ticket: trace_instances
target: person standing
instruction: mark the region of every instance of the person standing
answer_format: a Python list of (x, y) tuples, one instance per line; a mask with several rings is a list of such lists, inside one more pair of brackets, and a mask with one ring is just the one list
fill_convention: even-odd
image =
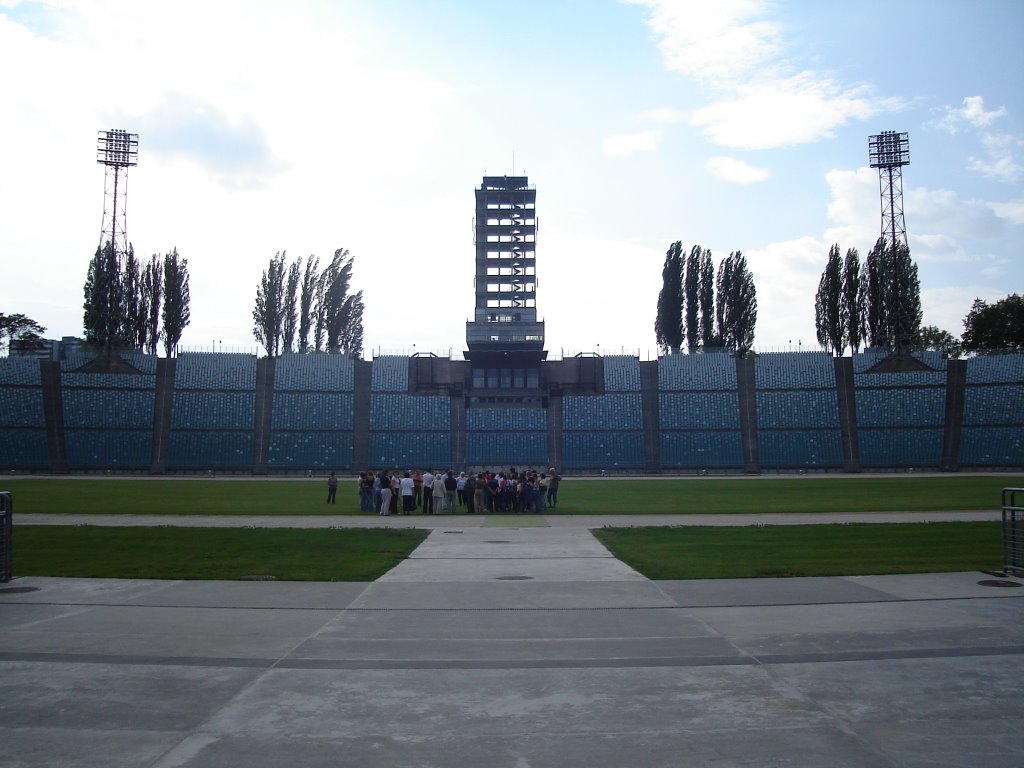
[(423, 475), (422, 479), (423, 497), (423, 514), (434, 514), (433, 491), (433, 486), (435, 482), (435, 477), (429, 468)]
[(449, 514), (453, 514), (457, 511), (456, 502), (458, 486), (458, 480), (455, 478), (452, 470), (448, 470), (443, 482), (445, 493), (445, 499), (444, 504), (446, 509)]
[(465, 495), (465, 487), (467, 479), (467, 475), (465, 471), (461, 472), (457, 481), (457, 489), (458, 504), (461, 505), (471, 506), (471, 502), (468, 503)]
[(328, 479), (328, 487), (327, 504), (336, 504), (336, 495), (338, 484), (338, 479), (336, 476), (335, 472), (331, 472)]
[(407, 471), (402, 479), (400, 483), (402, 500), (402, 514), (408, 515), (416, 508), (415, 499), (415, 488), (413, 479), (410, 472)]
[(475, 498), (476, 478), (471, 471), (466, 478), (463, 487), (462, 494), (467, 510), (467, 514), (474, 514), (476, 510), (475, 503)]
[(379, 515), (384, 516), (390, 515), (391, 499), (391, 481), (386, 471), (382, 471), (380, 475), (380, 494), (381, 502)]
[(562, 478), (557, 474), (554, 468), (549, 469), (550, 476), (548, 479), (547, 506), (553, 508), (557, 508), (558, 494), (559, 485)]
[(475, 481), (475, 485), (473, 497), (474, 511), (478, 514), (483, 514), (486, 510), (486, 478), (483, 472), (477, 474)]
[(436, 514), (444, 511), (445, 491), (442, 473), (438, 473), (435, 477), (432, 487), (432, 513)]

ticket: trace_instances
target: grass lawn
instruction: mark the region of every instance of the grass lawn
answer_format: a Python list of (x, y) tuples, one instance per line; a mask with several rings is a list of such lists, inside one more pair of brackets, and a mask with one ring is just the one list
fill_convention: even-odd
[[(1024, 475), (959, 476), (953, 474), (929, 477), (913, 476), (872, 477), (856, 476), (805, 477), (602, 479), (568, 478), (562, 483), (558, 508), (548, 514), (644, 514), (899, 511), (998, 509), (1003, 487), (1024, 486)], [(0, 480), (0, 489), (14, 493), (15, 514), (36, 512), (91, 514), (153, 514), (183, 517), (190, 515), (358, 515), (358, 498), (354, 479), (342, 478), (336, 505), (327, 506), (325, 480), (201, 479), (9, 478)]]
[(12, 565), (16, 576), (233, 580), (267, 576), (280, 580), (305, 581), (372, 581), (390, 570), (426, 538), (427, 530), (360, 529), (330, 530), (51, 526), (18, 526), (13, 536)]
[(997, 522), (953, 522), (941, 523), (826, 525), (752, 527), (729, 528), (715, 527), (601, 529), (594, 533), (616, 557), (651, 579), (695, 579), (794, 576), (830, 576), (992, 570), (1002, 569), (1001, 524)]

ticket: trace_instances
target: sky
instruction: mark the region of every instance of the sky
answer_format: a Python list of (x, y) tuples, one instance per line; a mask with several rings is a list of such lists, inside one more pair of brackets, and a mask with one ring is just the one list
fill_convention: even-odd
[(46, 327), (48, 339), (82, 334), (82, 286), (103, 225), (104, 168), (96, 163), (97, 132), (120, 128), (139, 135), (139, 164), (128, 171), (127, 234), (141, 258), (178, 249), (190, 271), (191, 321), (180, 348), (263, 353), (252, 336), (252, 311), (261, 274), (278, 250), (293, 259), (315, 254), (325, 263), (341, 247), (354, 257), (353, 289), (364, 291), (365, 356), (419, 352), (460, 355), (474, 307), (474, 190), (486, 175), (526, 175), (537, 190), (537, 306), (552, 357), (588, 352), (656, 357), (655, 311), (666, 250), (675, 241), (711, 249), (715, 263), (737, 249), (745, 255), (757, 289), (756, 350), (814, 349), (814, 295), (832, 243), (867, 254), (882, 230), (879, 176), (868, 164), (868, 136), (891, 130), (910, 133), (910, 164), (903, 169), (903, 209), (911, 254), (919, 268), (925, 322), (957, 335), (975, 297), (992, 302), (1024, 289), (1024, 3), (1014, 0), (803, 1), (691, 0), (288, 0), (0, 0), (0, 313), (24, 313)]

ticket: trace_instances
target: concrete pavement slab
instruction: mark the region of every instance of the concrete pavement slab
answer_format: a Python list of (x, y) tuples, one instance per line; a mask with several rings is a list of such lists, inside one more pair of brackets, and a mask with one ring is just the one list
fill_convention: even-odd
[(89, 610), (57, 617), (22, 628), (13, 628), (0, 635), (0, 651), (28, 651), (42, 653), (82, 653), (157, 656), (204, 656), (276, 658), (285, 654), (335, 616), (336, 611), (291, 610), (282, 612), (265, 609), (214, 609), (113, 606), (96, 606)]
[(1018, 766), (1024, 762), (1019, 681), (1024, 670), (1024, 595), (978, 586), (982, 573), (917, 578), (660, 582), (624, 575), (616, 559), (598, 553), (586, 528), (484, 529), (458, 535), (449, 520), (434, 529), (407, 573), (366, 585), (318, 585), (265, 582), (131, 582), (18, 579), (35, 592), (0, 594), (0, 731), (0, 759), (20, 768), (69, 765), (111, 768), (314, 768), (339, 765), (447, 767), (454, 764), (523, 767), (714, 765), (803, 767)]
[(704, 607), (740, 605), (744, 606), (828, 603), (871, 602), (892, 599), (891, 594), (842, 577), (808, 577), (770, 580), (760, 579), (674, 580), (660, 580), (655, 583), (681, 606)]

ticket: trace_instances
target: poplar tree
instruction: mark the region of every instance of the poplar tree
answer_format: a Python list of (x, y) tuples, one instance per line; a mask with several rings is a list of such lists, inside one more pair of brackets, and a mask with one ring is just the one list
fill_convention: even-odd
[(699, 305), (700, 268), (702, 251), (701, 246), (695, 245), (691, 250), (686, 260), (684, 287), (685, 311), (685, 329), (687, 345), (689, 352), (695, 352), (700, 342)]
[(715, 272), (712, 260), (712, 255), (710, 249), (704, 249), (699, 260), (698, 298), (699, 314), (700, 340), (703, 347), (717, 346), (717, 341), (715, 333), (715, 305), (714, 301), (715, 285)]
[(655, 324), (656, 342), (663, 352), (678, 354), (684, 337), (683, 330), (684, 319), (683, 312), (684, 301), (683, 286), (683, 262), (681, 241), (675, 241), (667, 251), (662, 273), (663, 285), (658, 297), (657, 312)]
[(744, 256), (741, 251), (735, 251), (723, 260), (719, 267), (717, 312), (719, 329), (718, 334), (721, 344), (727, 348), (734, 350), (738, 356), (742, 357), (752, 348), (755, 334), (757, 312), (756, 287)]
[(847, 250), (844, 262), (842, 303), (846, 325), (845, 335), (852, 353), (856, 354), (866, 339), (865, 316), (866, 312), (865, 303), (865, 286), (862, 276), (859, 254), (855, 247)]
[(175, 248), (164, 257), (164, 273), (163, 278), (164, 300), (162, 309), (163, 331), (163, 340), (166, 358), (177, 355), (177, 348), (183, 331), (190, 323), (190, 293), (187, 260), (179, 255)]
[(827, 263), (820, 279), (815, 301), (815, 319), (817, 340), (820, 346), (828, 348), (837, 356), (842, 354), (847, 344), (848, 320), (844, 303), (843, 266), (839, 244), (834, 244), (830, 249)]

